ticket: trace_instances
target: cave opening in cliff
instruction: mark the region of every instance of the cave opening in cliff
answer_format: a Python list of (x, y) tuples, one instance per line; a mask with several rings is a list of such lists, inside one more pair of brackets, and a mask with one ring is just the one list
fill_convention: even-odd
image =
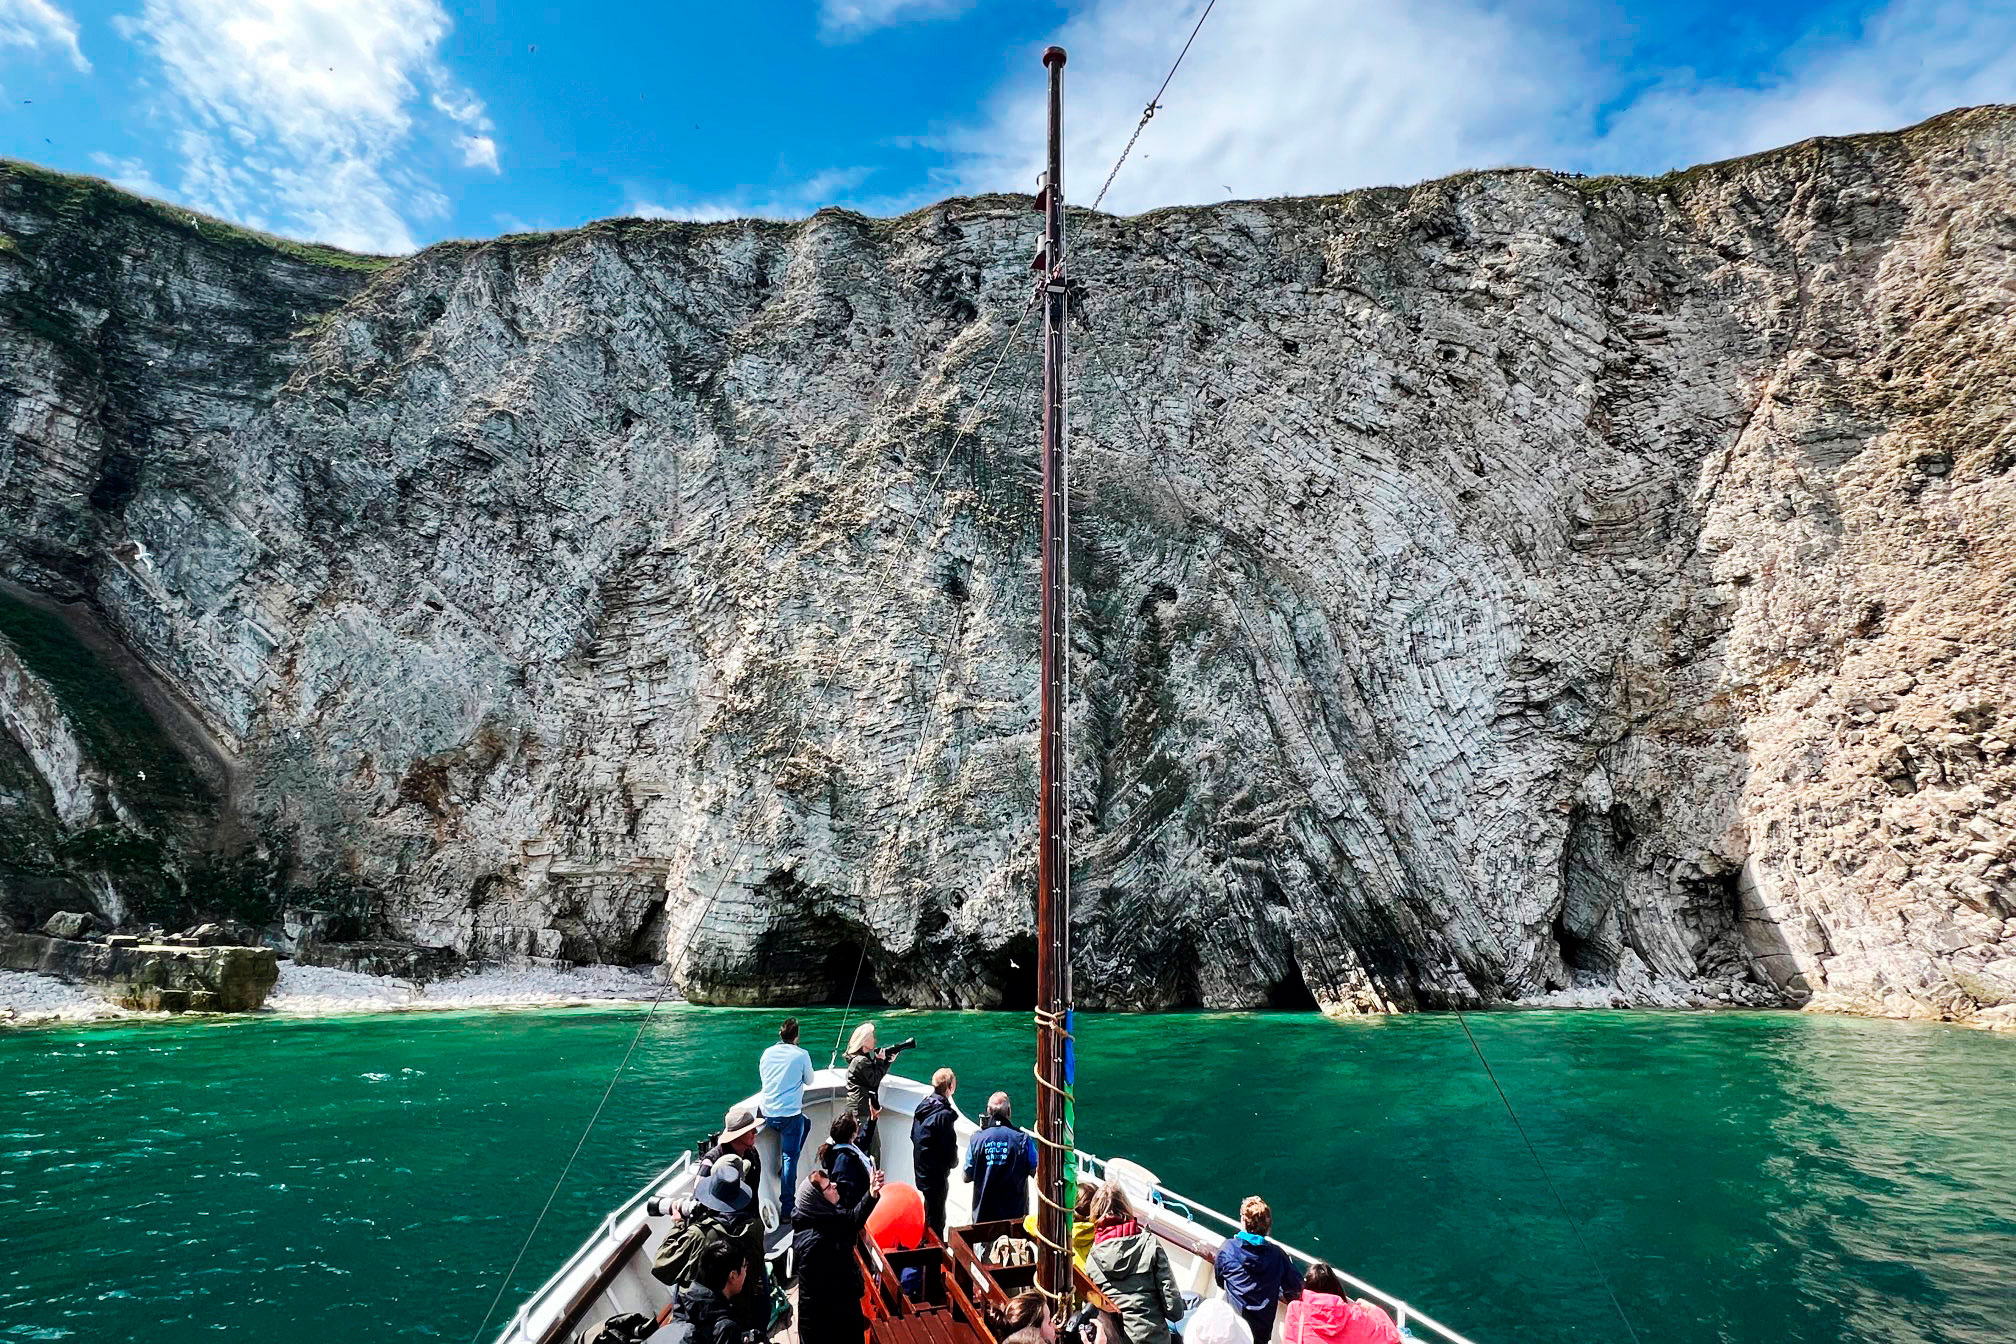
[(1306, 980), (1298, 961), (1291, 957), (1288, 961), (1286, 972), (1268, 991), (1267, 1007), (1273, 1010), (1295, 1012), (1319, 1012), (1319, 1005)]
[(825, 985), (823, 1003), (863, 1006), (886, 1006), (889, 1002), (878, 985), (873, 957), (865, 948), (861, 940), (843, 938), (832, 944), (822, 964), (820, 978)]
[(1030, 1011), (1036, 1007), (1037, 997), (1035, 940), (1033, 934), (1023, 933), (1011, 938), (997, 953), (989, 977), (999, 993), (998, 1008), (1011, 1011)]

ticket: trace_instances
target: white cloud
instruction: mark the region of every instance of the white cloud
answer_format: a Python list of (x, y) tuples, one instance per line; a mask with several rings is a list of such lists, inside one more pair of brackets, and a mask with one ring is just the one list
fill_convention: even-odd
[[(1558, 101), (1574, 80), (1534, 46), (1542, 37), (1504, 14), (1458, 0), (1424, 0), (1404, 7), (1371, 0), (1258, 0), (1216, 7), (1104, 207), (1129, 212), (1171, 203), (1337, 190), (1349, 185), (1404, 181), (1525, 156), (1542, 133), (1531, 113)], [(1155, 0), (1101, 0), (1067, 24), (1057, 37), (1067, 49), (1066, 183), (1071, 200), (1089, 203), (1204, 6), (1197, 0), (1173, 7)], [(952, 185), (964, 190), (1032, 189), (1041, 163), (1046, 75), (1033, 52), (981, 131), (953, 137)]]
[(436, 54), (451, 25), (438, 0), (144, 0), (140, 15), (121, 21), (122, 32), (149, 45), (161, 62), (169, 95), (165, 106), (182, 166), (181, 192), (192, 204), (234, 220), (360, 250), (401, 253), (414, 249), (411, 221), (444, 214), (447, 201), (414, 163), (416, 149), (458, 150), (463, 166), (497, 169), (496, 144), (482, 103), (447, 74)]
[(820, 34), (828, 40), (847, 40), (877, 29), (915, 21), (928, 21), (953, 16), (969, 8), (974, 0), (822, 0), (820, 11)]
[(107, 180), (131, 192), (156, 199), (164, 198), (169, 194), (167, 189), (154, 179), (144, 162), (136, 157), (124, 157), (101, 153), (93, 153), (90, 158), (104, 173)]
[(486, 167), (493, 173), (500, 172), (497, 143), (490, 135), (466, 135), (458, 138), (457, 143), (463, 154), (464, 167)]
[(92, 67), (81, 51), (78, 26), (67, 12), (46, 0), (0, 0), (0, 48), (17, 47), (32, 50), (51, 47), (67, 53), (72, 64), (80, 72), (89, 73)]
[(1987, 0), (1965, 5), (1947, 0), (1896, 0), (1875, 12), (1854, 33), (1808, 39), (1789, 50), (1769, 79), (1748, 87), (1671, 76), (1637, 98), (1611, 124), (1591, 156), (1596, 165), (1621, 171), (1657, 172), (1759, 151), (1818, 135), (1838, 135), (1894, 129), (1956, 107), (2016, 99), (2016, 1)]
[[(1250, 0), (1216, 7), (1102, 208), (1123, 212), (1235, 197), (1330, 193), (1359, 186), (1413, 182), (1455, 171), (1512, 164), (1648, 173), (1828, 134), (1895, 128), (1954, 106), (2016, 96), (2016, 0), (1892, 0), (1857, 31), (1814, 36), (1785, 52), (1766, 79), (1742, 86), (1676, 70), (1629, 97), (1623, 80), (1644, 75), (1602, 65), (1595, 21), (1582, 24), (1476, 0), (1427, 0), (1401, 7), (1380, 0)], [(1095, 0), (1056, 34), (1067, 49), (1067, 182), (1071, 199), (1088, 205), (1205, 4), (1203, 0)], [(937, 184), (943, 191), (1030, 190), (1041, 165), (1045, 74), (1032, 52), (976, 127), (935, 140), (951, 157)]]
[(667, 204), (643, 199), (633, 200), (626, 214), (643, 218), (712, 222), (744, 218), (787, 219), (802, 218), (827, 205), (849, 203), (848, 192), (865, 182), (873, 171), (865, 166), (824, 170), (788, 188)]

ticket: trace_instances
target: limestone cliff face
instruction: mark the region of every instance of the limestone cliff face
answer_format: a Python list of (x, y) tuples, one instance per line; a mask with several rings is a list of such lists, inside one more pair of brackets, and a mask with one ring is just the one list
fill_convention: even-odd
[[(1085, 326), (1073, 334), (1073, 800), (1078, 997), (1083, 1006), (1321, 1004), (1334, 1012), (1434, 1006), (1587, 988), (1643, 1003), (1675, 991), (1968, 1017), (2016, 1000), (2016, 185), (2016, 111), (1982, 108), (1893, 135), (1820, 142), (1647, 182), (1507, 171), (1337, 197), (1072, 219)], [(360, 911), (369, 932), (493, 955), (622, 960), (671, 955), (695, 995), (733, 1003), (845, 993), (864, 950), (868, 985), (904, 1003), (1014, 1004), (1028, 997), (1034, 709), (1034, 342), (1025, 326), (983, 401), (982, 385), (1026, 298), (1033, 215), (1008, 197), (951, 202), (887, 223), (829, 211), (799, 224), (610, 222), (567, 234), (441, 245), (391, 265), (266, 244), (99, 188), (12, 169), (0, 176), (1, 576), (43, 598), (85, 605), (209, 731), (217, 830), (183, 825), (172, 855), (230, 855), (271, 875), (275, 905)], [(118, 794), (119, 760), (67, 765), (11, 712), (19, 796), (51, 853), (80, 826), (165, 836), (64, 780)], [(65, 881), (118, 883), (80, 859)]]

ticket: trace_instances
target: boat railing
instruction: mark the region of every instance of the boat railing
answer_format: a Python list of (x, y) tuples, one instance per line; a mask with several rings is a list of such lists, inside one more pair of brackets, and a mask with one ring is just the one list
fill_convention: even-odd
[(501, 1339), (523, 1338), (528, 1315), (535, 1308), (547, 1302), (554, 1291), (605, 1246), (608, 1241), (636, 1210), (662, 1191), (693, 1162), (691, 1151), (682, 1154), (627, 1201), (605, 1217), (594, 1234), (587, 1238), (572, 1257), (519, 1307)]
[[(1380, 1303), (1393, 1315), (1398, 1328), (1411, 1334), (1428, 1333), (1451, 1344), (1475, 1344), (1471, 1340), (1400, 1299), (1355, 1276), (1333, 1266), (1336, 1276), (1357, 1294)], [(1156, 1183), (1149, 1192), (1157, 1206), (1215, 1232), (1222, 1239), (1241, 1231), (1238, 1220)], [(1077, 1154), (1079, 1174), (1104, 1182), (1106, 1165), (1104, 1160), (1080, 1150)], [(1275, 1244), (1305, 1268), (1317, 1258), (1276, 1239)]]

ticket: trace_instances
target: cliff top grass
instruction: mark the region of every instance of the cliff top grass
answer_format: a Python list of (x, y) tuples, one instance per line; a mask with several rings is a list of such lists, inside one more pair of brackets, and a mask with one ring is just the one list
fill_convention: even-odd
[[(26, 202), (53, 217), (99, 217), (122, 212), (151, 223), (190, 231), (203, 241), (217, 246), (253, 249), (311, 265), (361, 272), (376, 272), (394, 264), (399, 258), (350, 252), (323, 244), (304, 242), (232, 224), (184, 207), (143, 197), (95, 177), (61, 173), (25, 161), (0, 159), (0, 191), (25, 197)], [(16, 240), (8, 239), (8, 249), (19, 250)]]
[[(1407, 186), (1369, 186), (1345, 192), (1161, 207), (1130, 217), (1071, 210), (1085, 220), (1120, 220), (1152, 225), (1204, 211), (1236, 205), (1325, 204), (1392, 209), (1420, 190), (1449, 192), (1478, 181), (1511, 175), (1538, 174), (1590, 198), (1625, 188), (1670, 195), (1733, 172), (1760, 167), (1821, 145), (1838, 144), (1866, 152), (1908, 141), (1951, 134), (1956, 127), (1971, 120), (2016, 118), (2016, 104), (1994, 104), (1951, 110), (1902, 129), (1834, 137), (1814, 137), (1787, 146), (1649, 176), (1610, 174), (1590, 176), (1516, 165), (1465, 171)], [(256, 249), (306, 264), (373, 274), (396, 265), (405, 258), (351, 252), (321, 243), (305, 242), (240, 226), (189, 209), (131, 193), (98, 178), (57, 172), (24, 161), (0, 159), (0, 190), (31, 194), (41, 208), (54, 215), (125, 211), (171, 227), (187, 229), (209, 244)], [(534, 249), (610, 233), (691, 236), (733, 230), (789, 231), (812, 219), (837, 216), (875, 233), (894, 234), (949, 210), (964, 218), (1026, 211), (1029, 197), (1008, 192), (939, 200), (893, 217), (872, 217), (844, 207), (827, 207), (802, 219), (782, 220), (753, 215), (732, 220), (700, 221), (612, 216), (569, 229), (514, 233), (487, 239), (447, 239), (421, 250), (458, 252), (491, 246)], [(0, 251), (19, 250), (17, 241), (0, 232)]]

